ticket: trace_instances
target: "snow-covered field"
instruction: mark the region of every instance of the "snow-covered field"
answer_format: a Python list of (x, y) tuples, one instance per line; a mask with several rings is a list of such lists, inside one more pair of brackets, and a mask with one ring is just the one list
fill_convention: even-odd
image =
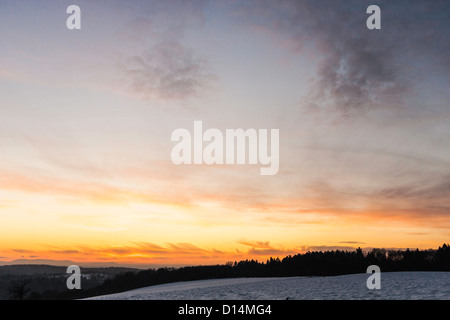
[(204, 299), (211, 300), (261, 300), (310, 299), (395, 299), (450, 299), (450, 272), (393, 272), (389, 273), (381, 273), (381, 290), (369, 290), (366, 285), (366, 281), (371, 274), (358, 274), (328, 277), (251, 278), (219, 279), (179, 282), (147, 287), (121, 293), (96, 297), (90, 299), (115, 300), (138, 300), (142, 299), (149, 300), (155, 299), (160, 300), (200, 300)]

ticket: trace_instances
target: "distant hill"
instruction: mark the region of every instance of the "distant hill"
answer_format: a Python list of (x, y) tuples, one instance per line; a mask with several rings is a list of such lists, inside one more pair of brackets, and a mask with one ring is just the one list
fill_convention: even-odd
[[(106, 265), (102, 263), (81, 263), (69, 260), (61, 260), (41, 259), (17, 259), (10, 262), (0, 262), (0, 266), (13, 265), (44, 265), (59, 266), (63, 266), (67, 268), (70, 265), (77, 265), (87, 267), (103, 267)], [(113, 266), (122, 267), (114, 263), (108, 263), (108, 267)], [(125, 266), (128, 267), (130, 266)]]
[[(67, 291), (66, 282), (69, 275), (66, 273), (68, 264), (69, 265), (74, 263), (69, 263), (65, 266), (59, 266), (43, 264), (17, 264), (0, 266), (0, 300), (8, 299), (12, 299), (11, 290), (13, 287), (25, 282), (27, 283), (27, 287), (35, 294), (42, 294), (47, 291)], [(87, 289), (99, 286), (106, 280), (125, 273), (130, 274), (136, 273), (141, 269), (121, 267), (93, 267), (91, 268), (81, 267), (81, 272), (83, 279), (82, 283), (83, 289)], [(15, 262), (23, 262), (19, 260)]]
[[(71, 265), (69, 263), (65, 266), (60, 266), (41, 264), (15, 264), (13, 265), (0, 266), (0, 276), (5, 275), (66, 275), (67, 266)], [(109, 276), (127, 272), (136, 272), (140, 270), (135, 268), (115, 267), (105, 267), (89, 268), (81, 267), (82, 274), (101, 274)]]
[(17, 265), (45, 265), (65, 267), (67, 268), (70, 265), (77, 265), (81, 267), (90, 268), (100, 268), (115, 267), (119, 268), (142, 269), (154, 268), (169, 267), (182, 267), (188, 265), (180, 264), (169, 264), (171, 265), (163, 264), (121, 264), (109, 262), (108, 263), (100, 262), (92, 262), (84, 263), (68, 260), (62, 260), (40, 259), (19, 259), (7, 262), (5, 261), (0, 261), (0, 267), (4, 266)]

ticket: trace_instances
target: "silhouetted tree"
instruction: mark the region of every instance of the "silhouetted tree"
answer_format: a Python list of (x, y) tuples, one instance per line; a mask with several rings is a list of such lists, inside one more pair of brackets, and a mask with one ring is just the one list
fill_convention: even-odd
[(439, 270), (444, 271), (450, 271), (450, 247), (449, 245), (444, 243), (442, 247), (439, 247), (439, 248), (436, 253), (433, 260), (435, 265)]
[(29, 287), (30, 280), (28, 279), (24, 279), (22, 280), (18, 280), (11, 284), (11, 285), (8, 290), (10, 294), (11, 300), (24, 300), (31, 289)]

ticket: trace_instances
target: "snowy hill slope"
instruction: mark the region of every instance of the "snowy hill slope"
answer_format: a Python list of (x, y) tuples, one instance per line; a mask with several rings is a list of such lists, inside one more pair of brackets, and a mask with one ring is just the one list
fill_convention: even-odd
[(430, 299), (434, 300), (441, 299), (450, 300), (450, 272), (392, 272), (390, 273), (381, 273), (381, 290), (369, 290), (365, 284), (370, 274), (358, 274), (328, 277), (251, 278), (219, 279), (179, 282), (147, 287), (121, 293), (90, 298), (90, 299), (113, 300), (138, 300), (142, 299), (149, 300), (179, 300), (183, 299), (192, 300), (225, 300), (229, 299), (246, 300), (283, 300), (287, 298), (292, 299), (384, 299)]

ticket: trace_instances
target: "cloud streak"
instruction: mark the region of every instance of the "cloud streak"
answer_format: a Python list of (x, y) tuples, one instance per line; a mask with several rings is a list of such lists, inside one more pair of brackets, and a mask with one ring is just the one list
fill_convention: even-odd
[[(290, 249), (277, 248), (270, 246), (268, 242), (256, 241), (253, 243), (267, 243), (264, 249), (251, 247), (246, 250), (232, 249), (203, 248), (190, 243), (173, 243), (157, 244), (149, 242), (135, 242), (129, 245), (115, 246), (91, 246), (59, 247), (52, 246), (49, 250), (44, 249), (36, 250), (8, 249), (4, 250), (5, 253), (11, 253), (9, 259), (16, 259), (19, 253), (21, 258), (24, 253), (31, 254), (42, 259), (63, 260), (69, 260), (80, 263), (89, 263), (101, 261), (105, 263), (131, 263), (144, 265), (159, 264), (173, 265), (182, 264), (189, 260), (189, 264), (199, 264), (224, 263), (228, 261), (241, 260), (255, 258), (264, 259), (273, 256), (283, 257), (289, 254), (295, 254), (300, 252), (294, 248)], [(241, 246), (248, 247), (248, 245), (239, 243)]]
[(447, 175), (436, 181), (434, 180), (427, 183), (423, 183), (414, 185), (385, 188), (381, 190), (376, 194), (379, 196), (388, 199), (416, 199), (420, 201), (429, 200), (446, 199), (450, 199), (450, 175)]

